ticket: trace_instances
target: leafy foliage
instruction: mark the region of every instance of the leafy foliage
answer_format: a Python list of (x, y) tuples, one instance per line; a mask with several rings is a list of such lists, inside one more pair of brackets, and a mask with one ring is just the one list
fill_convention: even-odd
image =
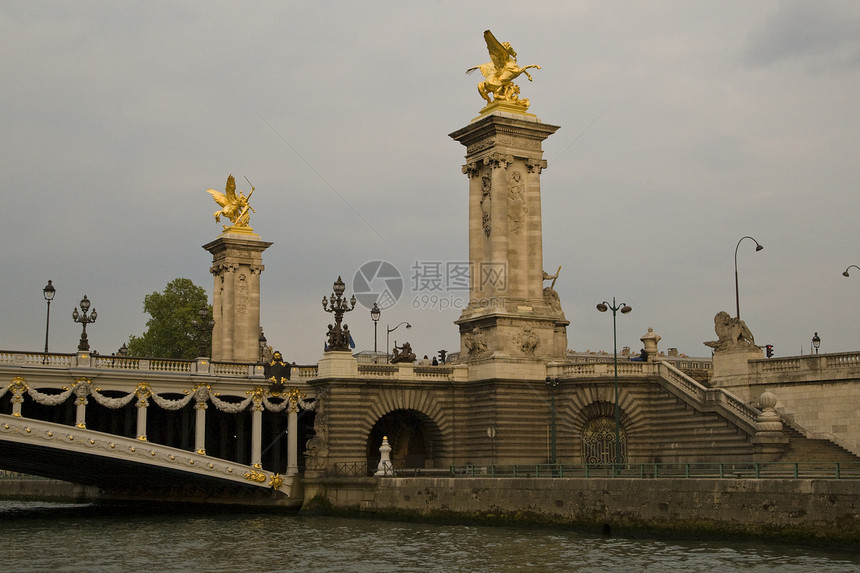
[[(205, 289), (197, 286), (189, 279), (177, 278), (167, 284), (163, 293), (153, 292), (144, 298), (144, 311), (152, 317), (147, 322), (147, 331), (140, 337), (132, 335), (128, 343), (129, 355), (164, 358), (192, 359), (198, 356), (200, 349), (205, 348), (207, 356), (211, 347), (211, 330), (212, 310)], [(206, 313), (202, 320), (198, 312), (205, 307)]]

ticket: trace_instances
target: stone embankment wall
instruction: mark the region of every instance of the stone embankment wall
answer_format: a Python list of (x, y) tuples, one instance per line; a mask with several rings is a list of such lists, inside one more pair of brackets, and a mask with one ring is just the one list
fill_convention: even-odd
[(721, 536), (755, 536), (791, 542), (856, 546), (860, 543), (860, 489), (856, 480), (698, 479), (615, 479), (421, 478), (368, 478), (364, 480), (326, 480), (322, 487), (310, 487), (314, 497), (305, 501), (305, 509), (322, 508), (332, 512), (361, 510), (383, 516), (492, 523), (561, 525), (596, 533), (631, 534), (642, 531), (702, 537)]
[(98, 498), (99, 492), (97, 488), (56, 480), (27, 477), (15, 479), (0, 479), (0, 499), (9, 500), (31, 500), (85, 503), (94, 501)]

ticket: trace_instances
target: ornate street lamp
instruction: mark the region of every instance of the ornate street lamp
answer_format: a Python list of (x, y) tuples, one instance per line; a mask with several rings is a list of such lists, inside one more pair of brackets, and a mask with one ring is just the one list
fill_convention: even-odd
[(818, 354), (821, 341), (820, 337), (819, 337), (817, 332), (815, 332), (813, 337), (812, 340), (812, 345), (816, 354)]
[(411, 324), (405, 321), (400, 323), (393, 328), (389, 328), (386, 324), (387, 333), (386, 340), (386, 356), (389, 360), (390, 338), (390, 333), (394, 331), (402, 325), (406, 325), (407, 330), (408, 329), (412, 328)]
[(50, 305), (55, 295), (56, 290), (50, 279), (47, 284), (43, 289), (43, 296), (47, 303), (46, 333), (45, 344), (45, 349), (44, 351), (46, 355), (43, 360), (43, 364), (47, 362), (49, 332), (50, 316)]
[(374, 354), (378, 353), (377, 352), (377, 330), (378, 322), (380, 318), (381, 312), (376, 302), (374, 302), (373, 307), (370, 312), (371, 318), (374, 324)]
[(258, 340), (259, 353), (260, 363), (266, 363), (267, 361), (266, 350), (267, 352), (267, 340), (265, 336), (263, 331), (263, 327), (260, 327), (260, 334)]
[(848, 277), (850, 276), (848, 270), (852, 267), (856, 268), (860, 271), (860, 267), (856, 266), (858, 265), (849, 265), (843, 273), (842, 272), (843, 276)]
[(207, 351), (207, 346), (211, 346), (206, 341), (208, 333), (211, 343), (211, 333), (214, 326), (214, 320), (210, 319), (208, 306), (204, 305), (196, 312), (200, 320), (192, 319), (191, 324), (193, 328), (197, 329), (198, 347), (197, 357), (207, 357), (209, 353)]
[(734, 259), (735, 278), (736, 296), (736, 308), (737, 318), (740, 319), (738, 287), (737, 253), (740, 243), (745, 239), (749, 239), (754, 241), (756, 245), (755, 251), (757, 252), (763, 250), (764, 247), (760, 244), (753, 238), (749, 236), (744, 236), (739, 240), (735, 250)]
[(618, 376), (617, 345), (616, 314), (620, 310), (622, 314), (626, 314), (632, 311), (632, 307), (624, 303), (617, 305), (614, 296), (611, 306), (606, 300), (595, 307), (601, 312), (612, 311), (613, 321), (613, 345), (614, 367), (614, 406), (615, 428), (616, 439), (615, 442), (615, 464), (621, 464), (621, 453), (619, 399)]
[(78, 346), (78, 350), (84, 352), (89, 350), (89, 344), (87, 338), (86, 325), (95, 322), (97, 318), (97, 312), (95, 308), (93, 308), (92, 313), (87, 317), (87, 312), (89, 311), (91, 304), (86, 295), (85, 295), (80, 302), (81, 313), (79, 313), (77, 307), (75, 307), (72, 316), (75, 322), (82, 324), (82, 335)]
[(344, 314), (353, 310), (357, 302), (354, 294), (348, 302), (343, 296), (345, 289), (345, 285), (340, 276), (333, 284), (333, 292), (328, 299), (324, 295), (322, 301), (322, 305), (325, 311), (334, 314), (336, 324), (328, 326), (326, 351), (348, 351), (350, 347), (350, 335), (347, 324), (342, 324)]

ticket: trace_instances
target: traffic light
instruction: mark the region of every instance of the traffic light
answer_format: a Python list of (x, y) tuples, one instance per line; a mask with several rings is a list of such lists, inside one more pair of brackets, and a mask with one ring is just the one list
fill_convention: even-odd
[(447, 355), (447, 351), (445, 350), (439, 350), (438, 353), (439, 358), (439, 362), (440, 364), (444, 364), (446, 360)]
[(773, 356), (773, 345), (769, 344), (765, 346), (766, 350), (766, 357), (770, 358), (771, 357)]

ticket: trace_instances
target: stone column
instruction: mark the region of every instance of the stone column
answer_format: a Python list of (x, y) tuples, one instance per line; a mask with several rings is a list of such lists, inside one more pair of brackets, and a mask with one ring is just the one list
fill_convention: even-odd
[(206, 422), (206, 411), (208, 407), (207, 403), (204, 401), (198, 401), (195, 406), (196, 413), (195, 416), (195, 450), (198, 454), (205, 455), (205, 438), (206, 430), (205, 426)]
[(298, 416), (298, 411), (296, 405), (291, 403), (288, 414), (288, 457), (287, 475), (294, 475), (298, 473), (298, 426), (297, 422)]
[(259, 358), (260, 306), (260, 273), (264, 270), (261, 253), (273, 243), (263, 241), (254, 233), (239, 233), (234, 231), (224, 233), (215, 240), (202, 247), (213, 255), (213, 263), (210, 271), (214, 275), (213, 308), (214, 327), (212, 337), (212, 361), (258, 362)]
[(140, 398), (137, 404), (137, 439), (141, 441), (147, 441), (147, 421), (148, 401), (144, 398)]
[(252, 407), (252, 427), (251, 450), (251, 465), (255, 468), (261, 468), (262, 432), (262, 414), (263, 406), (261, 400), (255, 398)]
[(481, 117), (449, 136), (466, 146), (466, 163), (462, 170), (469, 178), (469, 231), (470, 303), (457, 321), (461, 336), (460, 360), (472, 361), (490, 358), (563, 359), (567, 345), (566, 326), (570, 323), (565, 318), (554, 290), (548, 295), (543, 287), (542, 227), (540, 199), (540, 176), (547, 163), (542, 157), (542, 141), (555, 132), (559, 127), (542, 123), (534, 115), (495, 112)]

